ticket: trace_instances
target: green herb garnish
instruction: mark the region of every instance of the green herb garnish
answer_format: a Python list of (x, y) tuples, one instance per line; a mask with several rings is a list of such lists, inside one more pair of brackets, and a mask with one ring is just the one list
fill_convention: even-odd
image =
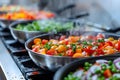
[(104, 39), (98, 39), (98, 42), (105, 42)]
[(49, 50), (51, 48), (50, 43), (49, 45), (48, 43), (44, 45), (44, 48), (47, 48)]
[(87, 41), (83, 41), (82, 44), (87, 45), (88, 44)]
[(76, 48), (76, 44), (71, 44), (72, 48), (72, 51), (75, 52)]

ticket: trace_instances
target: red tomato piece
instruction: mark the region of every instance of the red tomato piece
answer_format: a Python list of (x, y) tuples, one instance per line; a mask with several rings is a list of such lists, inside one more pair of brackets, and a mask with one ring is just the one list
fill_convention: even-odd
[(74, 53), (73, 52), (71, 48), (70, 50), (68, 50), (66, 51), (67, 55), (67, 56), (71, 56), (72, 57)]
[(115, 47), (118, 51), (120, 49), (120, 45), (117, 43), (116, 42)]
[(49, 55), (53, 55), (57, 52), (53, 49), (51, 49), (47, 51), (47, 54)]
[(42, 44), (46, 44), (48, 41), (49, 40), (43, 39), (42, 42)]
[(99, 42), (98, 48), (102, 48), (104, 46), (104, 42), (100, 43)]
[(113, 43), (110, 41), (106, 41), (105, 44), (107, 44), (109, 46), (113, 46)]
[(120, 40), (117, 40), (119, 41), (115, 44), (115, 48), (118, 50), (120, 50)]
[(92, 50), (92, 46), (88, 46), (82, 50), (84, 50), (84, 51), (88, 53), (88, 55), (92, 55), (92, 52), (93, 54), (95, 50)]
[(69, 41), (67, 40), (65, 40), (65, 44), (68, 45)]
[(103, 50), (99, 48), (97, 49), (96, 50), (98, 56), (102, 54), (104, 54)]
[(107, 68), (104, 72), (104, 76), (107, 78), (111, 77), (112, 75), (111, 71), (108, 69)]

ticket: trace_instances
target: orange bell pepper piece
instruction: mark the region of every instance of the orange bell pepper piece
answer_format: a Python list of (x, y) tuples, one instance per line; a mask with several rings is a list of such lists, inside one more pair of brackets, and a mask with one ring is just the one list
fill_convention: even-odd
[(75, 53), (73, 56), (73, 58), (78, 58), (83, 56), (82, 53)]

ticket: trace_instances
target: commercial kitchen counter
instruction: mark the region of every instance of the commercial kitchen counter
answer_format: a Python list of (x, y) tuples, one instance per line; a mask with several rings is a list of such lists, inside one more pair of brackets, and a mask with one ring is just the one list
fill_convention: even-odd
[(25, 80), (21, 72), (18, 67), (13, 60), (5, 46), (1, 40), (0, 38), (0, 65), (3, 72), (0, 71), (1, 77), (3, 79), (0, 79), (1, 80), (7, 80), (5, 79), (10, 80)]

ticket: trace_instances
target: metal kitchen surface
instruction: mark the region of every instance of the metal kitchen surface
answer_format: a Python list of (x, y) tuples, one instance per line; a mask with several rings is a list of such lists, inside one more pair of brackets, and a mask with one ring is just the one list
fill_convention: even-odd
[(0, 41), (0, 46), (1, 44), (0, 49), (0, 65), (4, 73), (1, 74), (5, 74), (6, 79), (9, 80), (25, 80), (22, 74), (21, 73), (21, 72), (17, 66), (14, 62), (10, 55), (8, 51), (5, 47), (1, 40)]
[(0, 65), (4, 73), (1, 74), (4, 74), (7, 80), (25, 80), (21, 72), (18, 67), (13, 60), (10, 55), (9, 52), (4, 45), (1, 40), (0, 38), (0, 46), (1, 44), (0, 49)]
[(8, 79), (6, 80), (52, 80), (54, 73), (46, 70), (44, 70), (41, 68), (35, 65), (29, 56), (26, 50), (25, 49), (24, 44), (22, 44), (13, 39), (13, 37), (12, 37), (8, 28), (4, 29), (0, 28), (1, 29), (0, 36), (1, 36), (0, 43), (1, 47), (0, 45), (0, 59), (1, 67), (4, 73), (6, 78)]

